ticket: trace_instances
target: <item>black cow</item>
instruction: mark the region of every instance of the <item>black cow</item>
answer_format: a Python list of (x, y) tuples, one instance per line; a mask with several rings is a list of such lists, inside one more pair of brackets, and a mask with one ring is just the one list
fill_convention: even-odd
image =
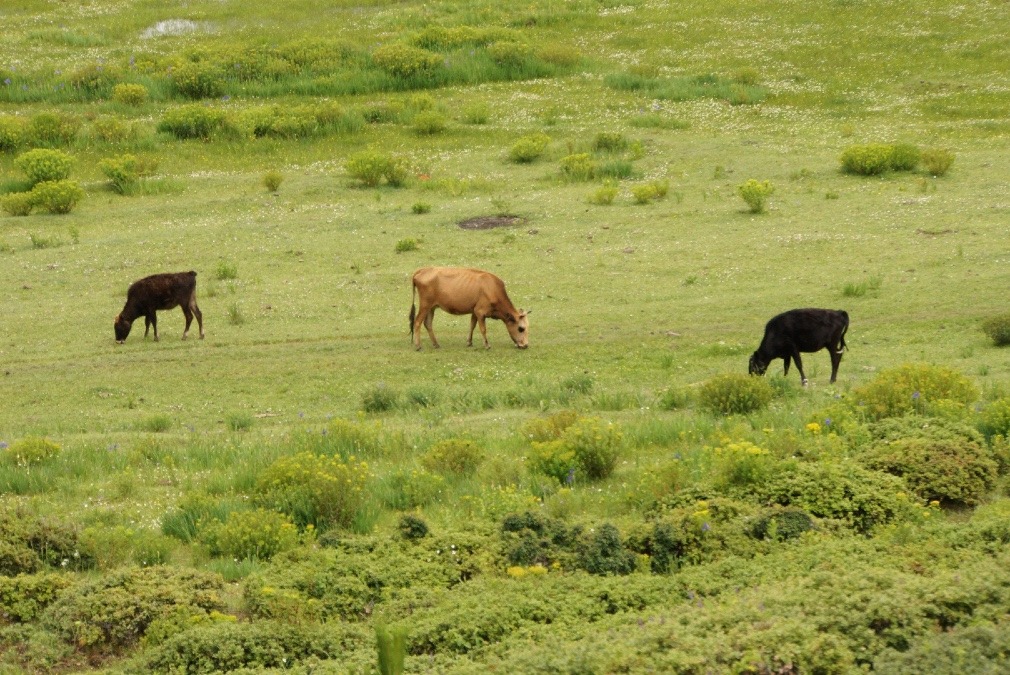
[(136, 281), (128, 289), (126, 304), (114, 321), (116, 341), (122, 345), (131, 330), (133, 320), (140, 316), (145, 316), (145, 339), (149, 330), (153, 325), (155, 342), (159, 339), (156, 322), (156, 311), (170, 309), (180, 305), (185, 315), (185, 327), (182, 338), (186, 339), (194, 314), (197, 319), (200, 332), (200, 339), (204, 338), (201, 312), (196, 303), (196, 271), (155, 274)]
[(843, 352), (846, 348), (844, 337), (849, 325), (849, 317), (846, 311), (812, 308), (789, 310), (772, 318), (766, 325), (763, 339), (759, 347), (750, 357), (749, 366), (750, 374), (764, 375), (770, 361), (777, 358), (784, 358), (786, 375), (790, 366), (790, 360), (794, 360), (804, 386), (808, 383), (803, 371), (800, 356), (801, 352), (816, 352), (825, 348), (829, 350), (832, 364), (831, 383), (835, 382)]

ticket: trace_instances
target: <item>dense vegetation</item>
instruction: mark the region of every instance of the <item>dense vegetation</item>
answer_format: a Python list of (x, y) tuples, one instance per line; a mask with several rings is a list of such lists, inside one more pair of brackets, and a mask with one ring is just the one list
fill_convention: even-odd
[[(80, 3), (4, 2), (5, 40), (0, 55), (0, 383), (0, 669), (4, 672), (394, 672), (1003, 673), (1010, 653), (1010, 370), (1004, 245), (1010, 93), (1003, 89), (1010, 4), (887, 1), (654, 3), (637, 0), (262, 2), (107, 0)], [(411, 272), (428, 264), (477, 266), (501, 275), (515, 304), (532, 310), (530, 350), (518, 352), (493, 320), (490, 350), (464, 348), (467, 319), (435, 315), (442, 349), (414, 352), (407, 339)], [(852, 321), (837, 385), (828, 385), (828, 354), (806, 355), (807, 388), (795, 375), (746, 376), (747, 358), (771, 315), (799, 305), (847, 309)], [(160, 343), (135, 333), (118, 347), (110, 326), (131, 282), (152, 272), (195, 270), (208, 338), (181, 342), (181, 311), (161, 312)]]

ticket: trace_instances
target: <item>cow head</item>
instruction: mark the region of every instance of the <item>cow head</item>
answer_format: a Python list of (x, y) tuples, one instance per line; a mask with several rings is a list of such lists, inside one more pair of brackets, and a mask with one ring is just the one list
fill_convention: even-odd
[(510, 314), (506, 317), (505, 324), (510, 335), (517, 347), (521, 349), (526, 349), (528, 345), (529, 326), (528, 317), (529, 312), (524, 311), (520, 309), (518, 315), (514, 315)]
[(120, 344), (124, 343), (132, 327), (132, 322), (123, 319), (121, 314), (115, 317), (114, 321), (115, 341)]
[(764, 362), (757, 351), (751, 355), (749, 362), (749, 373), (752, 375), (764, 375), (768, 365), (767, 361)]

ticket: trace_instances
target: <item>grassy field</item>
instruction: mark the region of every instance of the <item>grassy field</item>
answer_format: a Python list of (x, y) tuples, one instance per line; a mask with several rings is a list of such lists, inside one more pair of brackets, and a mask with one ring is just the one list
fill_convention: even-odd
[[(0, 69), (0, 199), (31, 188), (15, 159), (36, 146), (68, 153), (84, 198), (67, 214), (0, 215), (0, 443), (0, 619), (1, 672), (202, 672), (295, 667), (305, 672), (372, 672), (377, 626), (406, 631), (407, 672), (913, 672), (926, 653), (935, 672), (997, 672), (1007, 653), (1006, 430), (999, 414), (1010, 395), (1010, 358), (981, 329), (982, 321), (1004, 313), (1009, 261), (1007, 3), (881, 2), (560, 2), (248, 2), (105, 0), (70, 4), (17, 0), (0, 9), (7, 28)], [(489, 321), (490, 350), (466, 348), (467, 318), (435, 313), (441, 349), (412, 350), (408, 333), (412, 271), (426, 265), (478, 266), (501, 276), (515, 305), (532, 311), (529, 350), (515, 350), (499, 322)], [(810, 387), (771, 364), (765, 405), (727, 416), (706, 408), (705, 391), (726, 374), (743, 374), (769, 317), (804, 305), (847, 310), (852, 320), (837, 384), (826, 352), (803, 358)], [(181, 341), (181, 311), (160, 312), (158, 343), (137, 329), (118, 346), (111, 326), (132, 281), (155, 272), (196, 270), (207, 339)], [(935, 453), (978, 451), (984, 480), (971, 494), (922, 487), (919, 474), (881, 459), (882, 445), (926, 436)], [(905, 364), (974, 389), (962, 399), (916, 383), (914, 416), (899, 433), (873, 425), (872, 386), (902, 387), (893, 370)], [(863, 144), (910, 144), (957, 158), (944, 176), (922, 168), (864, 176), (842, 171), (842, 152)], [(600, 477), (547, 462), (577, 441), (560, 429), (575, 420), (616, 463)], [(126, 154), (157, 167), (119, 194), (100, 163)], [(753, 529), (789, 508), (801, 509), (814, 529), (795, 537)], [(398, 180), (366, 186), (349, 161), (364, 156), (392, 161)], [(179, 138), (165, 123), (179, 113), (218, 116), (205, 137)], [(774, 186), (763, 213), (749, 211), (737, 188), (751, 178)], [(487, 230), (462, 229), (466, 219), (506, 215), (519, 224)], [(545, 142), (532, 161), (514, 162), (516, 142), (538, 134)], [(822, 471), (820, 489), (797, 487), (807, 471)], [(579, 155), (596, 167), (591, 177), (569, 170)], [(405, 514), (432, 529), (414, 541)], [(123, 84), (144, 87), (144, 100), (124, 100)], [(282, 178), (275, 192), (263, 185), (269, 172)], [(977, 661), (955, 661), (964, 644)], [(284, 480), (298, 496), (276, 497)], [(213, 644), (246, 655), (228, 660)]]

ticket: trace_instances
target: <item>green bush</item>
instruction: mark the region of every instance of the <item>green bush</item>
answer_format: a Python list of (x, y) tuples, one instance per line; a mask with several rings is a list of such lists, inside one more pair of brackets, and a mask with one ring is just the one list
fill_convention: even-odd
[(550, 141), (550, 137), (547, 134), (537, 133), (520, 137), (513, 145), (509, 152), (509, 160), (515, 163), (530, 163), (542, 156)]
[(421, 463), (426, 469), (435, 473), (456, 475), (461, 476), (474, 474), (485, 457), (485, 450), (472, 440), (460, 438), (454, 438), (437, 442), (422, 456)]
[(372, 413), (386, 412), (393, 409), (396, 405), (399, 398), (399, 392), (383, 383), (379, 383), (362, 393), (362, 408), (365, 412)]
[(41, 623), (78, 648), (100, 653), (113, 653), (136, 644), (144, 635), (149, 625), (154, 621), (175, 612), (180, 607), (191, 608), (196, 614), (222, 609), (223, 583), (219, 575), (164, 566), (120, 570), (99, 579), (79, 585), (70, 592), (61, 593), (46, 609), (41, 618)]
[(902, 477), (909, 488), (925, 500), (974, 506), (993, 489), (997, 473), (997, 464), (988, 450), (975, 442), (938, 439), (905, 438), (884, 443), (878, 443), (861, 454), (860, 459), (867, 467)]
[(76, 116), (64, 113), (50, 112), (40, 112), (33, 116), (27, 126), (26, 134), (27, 138), (33, 145), (45, 147), (62, 146), (68, 145), (73, 142), (82, 125), (81, 120)]
[(171, 108), (164, 114), (157, 127), (158, 131), (167, 132), (180, 139), (208, 139), (215, 132), (223, 127), (226, 117), (223, 111), (213, 109), (201, 104), (189, 104)]
[(442, 65), (443, 59), (440, 55), (423, 49), (403, 44), (390, 44), (378, 47), (372, 54), (372, 61), (374, 65), (392, 76), (405, 79), (427, 76), (435, 72)]
[(638, 204), (645, 204), (665, 197), (668, 190), (668, 183), (664, 181), (653, 181), (648, 183), (632, 186), (631, 190), (634, 201)]
[[(192, 673), (261, 672), (265, 669), (297, 669), (306, 662), (316, 663), (339, 659), (360, 640), (356, 629), (295, 625), (279, 622), (238, 623), (227, 621), (204, 622), (192, 629), (171, 637), (144, 655), (142, 661), (142, 671), (154, 673)], [(356, 635), (352, 641), (347, 635)]]
[(892, 146), (890, 164), (890, 168), (895, 171), (914, 171), (918, 166), (921, 159), (921, 152), (918, 147), (908, 144), (899, 143)]
[(23, 145), (26, 139), (27, 126), (22, 118), (10, 115), (0, 116), (0, 152), (14, 152)]
[(45, 438), (37, 437), (27, 437), (13, 443), (3, 451), (4, 461), (19, 466), (31, 466), (45, 462), (59, 455), (61, 451), (61, 446)]
[(380, 184), (384, 178), (390, 186), (397, 187), (405, 183), (407, 172), (406, 164), (403, 159), (373, 150), (367, 150), (351, 155), (346, 161), (345, 168), (349, 175), (367, 187), (374, 187)]
[(77, 68), (66, 77), (71, 88), (81, 90), (91, 96), (105, 95), (122, 74), (118, 67), (95, 63), (97, 64), (88, 64)]
[(184, 97), (192, 99), (214, 98), (220, 96), (224, 93), (225, 79), (218, 65), (205, 61), (198, 62), (188, 62), (175, 67), (171, 74), (171, 78), (176, 91)]
[(398, 531), (403, 538), (412, 541), (424, 538), (429, 532), (429, 528), (426, 522), (419, 516), (411, 514), (404, 514), (400, 519), (398, 525)]
[(759, 181), (755, 179), (750, 179), (737, 187), (738, 192), (747, 205), (750, 213), (763, 213), (766, 209), (766, 204), (768, 197), (774, 193), (774, 188), (769, 181)]
[(840, 159), (844, 172), (861, 175), (875, 175), (883, 173), (891, 169), (892, 150), (893, 146), (886, 144), (875, 143), (877, 144), (857, 145), (848, 147), (843, 152)]
[(431, 212), (431, 205), (426, 202), (417, 202), (412, 205), (411, 209), (413, 213), (419, 215)]
[(602, 132), (597, 134), (593, 142), (593, 150), (599, 152), (622, 152), (628, 148), (629, 142), (625, 136), (619, 132)]
[(995, 345), (1001, 347), (1010, 344), (1010, 313), (1005, 313), (990, 317), (984, 320), (981, 325), (982, 330), (985, 334)]
[(60, 150), (38, 148), (23, 153), (16, 158), (14, 162), (15, 166), (26, 174), (31, 185), (48, 181), (60, 181), (68, 178), (75, 163), (74, 158)]
[(906, 675), (912, 673), (928, 673), (932, 675), (998, 675), (1006, 671), (1007, 657), (1010, 652), (1010, 626), (1004, 623), (980, 623), (976, 625), (959, 626), (949, 631), (928, 632), (913, 642), (907, 649), (888, 649), (878, 654), (873, 663), (872, 672), (882, 675)]
[(775, 473), (767, 483), (755, 486), (755, 494), (761, 501), (786, 507), (793, 506), (804, 510), (817, 517), (837, 520), (860, 533), (868, 534), (876, 527), (892, 521), (907, 511), (909, 502), (903, 496), (907, 489), (903, 480), (895, 476), (867, 469), (851, 461), (836, 462), (796, 463)]
[(558, 437), (552, 440), (532, 441), (532, 450), (528, 459), (531, 468), (536, 472), (551, 476), (564, 483), (571, 483), (575, 478), (595, 480), (607, 477), (611, 474), (621, 453), (623, 440), (620, 430), (613, 424), (603, 425), (598, 418), (581, 417), (565, 427)]
[(471, 102), (464, 110), (462, 116), (462, 120), (468, 124), (475, 125), (483, 125), (488, 123), (490, 119), (490, 107), (485, 102)]
[(734, 489), (745, 490), (768, 480), (772, 474), (775, 461), (767, 450), (746, 441), (732, 443), (727, 443), (713, 449), (713, 476), (716, 488), (727, 494)]
[(619, 192), (618, 187), (611, 182), (607, 182), (596, 190), (589, 196), (589, 202), (595, 205), (611, 205), (615, 199)]
[(171, 510), (162, 517), (161, 524), (162, 533), (188, 543), (195, 539), (200, 528), (215, 522), (221, 522), (226, 521), (232, 511), (244, 508), (230, 502), (217, 499), (201, 493), (186, 493), (179, 501), (175, 508)]
[(74, 581), (70, 575), (49, 573), (41, 574), (34, 574), (17, 572), (17, 576), (0, 576), (0, 616), (6, 622), (24, 623), (36, 620), (49, 605), (53, 603), (60, 594), (73, 585)]
[(769, 509), (763, 513), (754, 521), (751, 533), (757, 539), (769, 539), (777, 541), (793, 539), (812, 529), (814, 525), (810, 515), (801, 509), (793, 507), (779, 507)]
[(564, 431), (573, 425), (579, 418), (579, 414), (574, 411), (562, 411), (549, 416), (530, 419), (522, 426), (522, 435), (531, 441), (547, 441), (560, 438)]
[(0, 199), (0, 208), (9, 215), (21, 217), (29, 215), (34, 207), (34, 201), (30, 192), (16, 192), (3, 195)]
[(198, 540), (207, 547), (211, 555), (242, 560), (268, 560), (280, 552), (292, 549), (299, 545), (300, 539), (297, 528), (286, 515), (272, 511), (260, 509), (232, 512), (225, 522), (212, 522), (202, 529)]
[(156, 162), (139, 158), (131, 154), (125, 154), (120, 156), (106, 158), (99, 161), (99, 167), (106, 176), (110, 180), (113, 190), (121, 194), (126, 194), (135, 189), (141, 178), (149, 176), (155, 171), (157, 166)]
[(125, 105), (137, 107), (142, 105), (148, 101), (148, 90), (143, 84), (133, 84), (121, 83), (114, 86), (112, 96), (113, 101)]
[(411, 124), (414, 132), (420, 135), (433, 135), (442, 133), (446, 128), (447, 124), (445, 116), (438, 112), (433, 110), (428, 110), (417, 113), (414, 117)]
[(764, 379), (742, 374), (724, 374), (712, 378), (703, 384), (698, 393), (698, 400), (701, 407), (711, 413), (724, 415), (749, 413), (766, 407), (772, 399), (773, 390), (770, 384)]
[(627, 575), (635, 570), (635, 555), (623, 547), (619, 531), (612, 524), (604, 524), (597, 529), (580, 553), (579, 562), (581, 568), (592, 574), (603, 575)]
[(491, 43), (486, 47), (489, 57), (497, 64), (504, 67), (513, 67), (520, 66), (532, 56), (532, 48), (527, 44), (516, 41), (505, 40)]
[(981, 412), (978, 424), (979, 429), (986, 439), (990, 440), (996, 436), (1010, 437), (1010, 398), (1001, 398), (988, 404)]
[(113, 144), (120, 143), (129, 139), (134, 134), (132, 127), (128, 123), (117, 117), (107, 115), (96, 118), (92, 123), (92, 130), (95, 137), (104, 142)]
[(560, 162), (562, 176), (566, 179), (572, 181), (586, 181), (591, 180), (595, 177), (597, 168), (595, 163), (589, 153), (575, 153), (562, 158)]
[(949, 368), (927, 364), (905, 364), (897, 367), (880, 372), (873, 380), (854, 391), (852, 398), (859, 412), (872, 419), (927, 413), (934, 409), (952, 406), (963, 408), (977, 400), (979, 394), (976, 386), (964, 376)]
[(398, 471), (386, 476), (382, 482), (382, 500), (387, 507), (398, 510), (408, 510), (422, 507), (436, 500), (445, 488), (445, 479), (441, 476), (432, 474), (422, 470)]
[(937, 177), (944, 176), (949, 171), (955, 160), (955, 155), (951, 152), (945, 149), (926, 149), (921, 154), (921, 162), (926, 172), (931, 175)]
[(364, 488), (370, 476), (367, 465), (352, 458), (344, 461), (337, 457), (329, 457), (308, 452), (302, 452), (292, 456), (281, 457), (261, 473), (257, 481), (253, 500), (256, 504), (288, 515), (301, 530), (311, 525), (319, 531), (332, 527), (345, 527), (350, 525), (358, 511), (365, 504)]
[(53, 214), (66, 214), (73, 210), (84, 196), (84, 192), (75, 181), (65, 180), (57, 180), (55, 181), (46, 181), (35, 184), (30, 194), (33, 207), (39, 207)]
[(284, 178), (282, 174), (278, 171), (272, 170), (264, 174), (262, 178), (262, 185), (270, 192), (277, 192)]

